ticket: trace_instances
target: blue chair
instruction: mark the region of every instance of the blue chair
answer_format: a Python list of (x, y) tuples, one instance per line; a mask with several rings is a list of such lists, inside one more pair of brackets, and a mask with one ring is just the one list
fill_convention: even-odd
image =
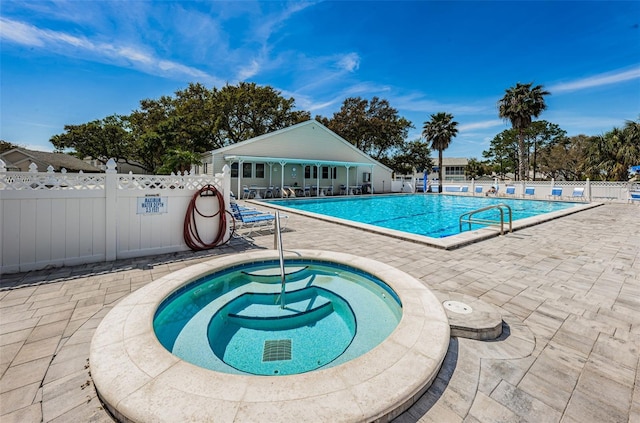
[(483, 191), (483, 186), (475, 186), (474, 193), (477, 194), (481, 194)]
[(523, 193), (527, 196), (534, 196), (535, 194), (535, 188), (533, 187), (525, 187), (525, 192)]
[(630, 191), (629, 194), (629, 198), (628, 200), (630, 203), (637, 202), (635, 201), (640, 202), (640, 191)]
[(506, 195), (515, 195), (515, 186), (507, 186), (505, 191)]
[(553, 198), (561, 198), (563, 190), (562, 187), (552, 187), (550, 197)]
[(584, 200), (584, 187), (575, 187), (573, 191), (571, 197), (573, 199), (579, 199)]

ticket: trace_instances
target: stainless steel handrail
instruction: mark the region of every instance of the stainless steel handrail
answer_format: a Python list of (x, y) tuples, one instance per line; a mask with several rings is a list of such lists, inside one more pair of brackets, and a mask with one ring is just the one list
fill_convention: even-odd
[[(504, 233), (504, 209), (505, 207), (508, 211), (509, 232), (512, 232), (512, 211), (511, 207), (503, 203), (495, 205), (489, 206), (468, 212), (462, 214), (459, 219), (459, 229), (462, 233), (462, 227), (463, 223), (469, 223), (469, 231), (473, 223), (482, 224), (500, 224), (500, 234), (503, 235)], [(473, 215), (480, 212), (486, 211), (493, 209), (498, 209), (500, 212), (500, 221), (493, 220), (489, 219), (483, 219), (473, 218)]]
[(281, 287), (280, 306), (283, 310), (285, 307), (285, 271), (283, 253), (282, 243), (282, 239), (280, 227), (280, 218), (279, 211), (275, 211), (275, 219), (274, 242), (274, 248), (277, 248), (279, 255), (279, 260), (281, 276)]

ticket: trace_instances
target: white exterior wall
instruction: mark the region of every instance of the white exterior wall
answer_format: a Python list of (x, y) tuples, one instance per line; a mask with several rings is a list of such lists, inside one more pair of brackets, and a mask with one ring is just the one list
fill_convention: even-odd
[[(112, 173), (102, 174), (73, 174), (3, 171), (0, 161), (0, 273), (13, 273), (40, 269), (50, 266), (72, 265), (188, 250), (183, 235), (184, 218), (191, 198), (204, 185), (213, 183), (223, 194), (228, 205), (229, 175), (218, 175), (214, 178), (203, 176), (150, 176)], [(138, 214), (138, 200), (148, 195), (166, 198), (166, 213)], [(213, 240), (218, 228), (219, 218), (204, 219), (199, 217), (196, 221), (203, 240)], [(205, 214), (212, 214), (220, 210), (215, 196), (198, 199), (197, 205)], [(228, 227), (225, 239), (231, 235)]]

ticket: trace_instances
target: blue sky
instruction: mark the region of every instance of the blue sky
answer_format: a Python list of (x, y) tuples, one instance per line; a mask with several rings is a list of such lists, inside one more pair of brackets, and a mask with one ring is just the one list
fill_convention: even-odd
[(269, 86), (296, 100), (297, 108), (330, 118), (347, 97), (384, 98), (415, 126), (407, 140), (418, 139), (424, 122), (435, 112), (452, 112), (460, 130), (444, 156), (479, 158), (493, 137), (511, 125), (497, 117), (497, 102), (508, 88), (518, 82), (540, 84), (553, 94), (547, 98), (548, 108), (540, 117), (564, 128), (569, 135), (599, 135), (640, 117), (640, 1), (611, 1), (416, 1), (400, 2), (364, 1), (301, 2), (99, 1), (3, 1), (0, 13), (0, 139), (51, 152), (50, 136), (64, 132), (65, 124), (80, 124), (115, 114), (130, 114), (142, 99), (170, 95), (196, 81), (210, 88), (246, 81)]

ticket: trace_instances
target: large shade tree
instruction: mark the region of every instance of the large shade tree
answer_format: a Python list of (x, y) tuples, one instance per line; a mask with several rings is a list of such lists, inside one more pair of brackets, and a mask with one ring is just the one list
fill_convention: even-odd
[(443, 166), (443, 151), (448, 148), (452, 140), (457, 134), (458, 130), (456, 127), (458, 124), (454, 119), (453, 115), (445, 112), (439, 112), (430, 116), (430, 120), (424, 122), (422, 135), (427, 141), (431, 143), (431, 148), (438, 151), (438, 166), (439, 184), (438, 192), (442, 192)]
[(393, 152), (404, 151), (405, 147), (405, 142), (409, 129), (413, 127), (410, 121), (400, 116), (397, 109), (393, 108), (387, 100), (373, 97), (370, 101), (359, 97), (352, 97), (344, 100), (341, 110), (336, 112), (331, 119), (319, 116), (315, 117), (318, 121), (365, 153), (387, 165)]
[(296, 111), (294, 98), (286, 98), (278, 91), (269, 86), (259, 86), (254, 83), (241, 82), (237, 85), (226, 85), (221, 89), (214, 88), (212, 93), (213, 103), (213, 109), (212, 113), (215, 118), (213, 134), (213, 148), (219, 148), (282, 129), (310, 119), (310, 113), (305, 111)]
[(208, 89), (200, 83), (192, 83), (185, 89), (176, 91), (174, 96), (163, 96), (157, 99), (145, 99), (140, 101), (140, 107), (128, 116), (114, 116), (80, 125), (67, 125), (63, 134), (56, 135), (50, 140), (59, 151), (71, 149), (80, 157), (89, 156), (104, 162), (113, 158), (140, 166), (150, 173), (188, 170), (194, 164), (198, 164), (202, 153), (284, 128), (309, 119), (309, 112), (294, 110), (294, 98), (283, 98), (279, 92), (268, 86), (262, 87), (252, 83), (241, 83), (237, 86), (227, 85), (220, 89)]
[(65, 133), (54, 135), (50, 140), (56, 150), (60, 152), (66, 149), (72, 149), (78, 158), (91, 157), (105, 164), (111, 158), (129, 163), (132, 159), (134, 147), (130, 132), (126, 128), (126, 117), (118, 115), (112, 115), (103, 119), (77, 125), (64, 125)]
[(526, 164), (524, 159), (525, 151), (525, 133), (527, 129), (531, 124), (533, 117), (538, 117), (546, 107), (544, 96), (551, 94), (544, 90), (541, 84), (533, 87), (533, 83), (523, 84), (517, 82), (516, 86), (507, 89), (503, 98), (498, 101), (499, 116), (510, 121), (513, 127), (518, 133), (518, 175), (520, 180), (524, 180), (525, 176)]

